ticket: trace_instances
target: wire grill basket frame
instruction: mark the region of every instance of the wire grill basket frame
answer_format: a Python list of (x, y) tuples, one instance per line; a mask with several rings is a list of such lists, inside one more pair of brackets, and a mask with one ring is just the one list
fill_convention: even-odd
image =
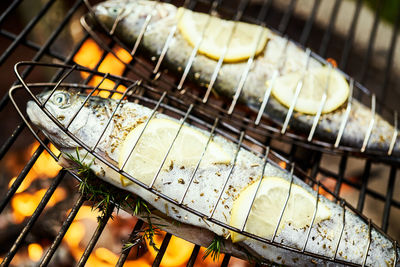
[[(315, 177), (316, 173), (332, 177), (337, 181), (336, 188), (340, 189), (342, 185), (346, 184), (352, 187), (360, 189), (360, 194), (357, 209), (362, 211), (364, 206), (366, 197), (372, 197), (385, 203), (385, 209), (383, 217), (382, 228), (387, 232), (390, 212), (390, 208), (400, 208), (400, 203), (392, 197), (393, 191), (389, 188), (395, 180), (396, 166), (392, 164), (390, 174), (390, 181), (387, 189), (387, 193), (380, 193), (366, 186), (370, 176), (373, 177), (370, 173), (371, 166), (375, 164), (376, 158), (367, 159), (365, 163), (365, 168), (361, 183), (355, 182), (344, 176), (344, 171), (346, 168), (347, 154), (345, 153), (340, 164), (339, 173), (327, 169), (320, 164), (322, 153), (315, 150), (310, 167), (312, 172), (310, 176)], [(90, 37), (86, 33), (79, 42), (70, 49), (67, 54), (58, 53), (54, 48), (54, 41), (60, 39), (59, 34), (61, 29), (65, 28), (72, 15), (80, 8), (84, 8), (82, 0), (76, 0), (68, 13), (60, 22), (43, 45), (35, 43), (30, 37), (24, 38), (34, 24), (30, 22), (21, 33), (14, 33), (10, 32), (5, 29), (1, 29), (0, 34), (3, 39), (14, 42), (11, 49), (7, 49), (2, 55), (3, 60), (9, 58), (13, 55), (14, 48), (19, 47), (30, 49), (35, 55), (33, 60), (39, 61), (46, 55), (56, 60), (65, 62), (69, 64), (73, 64), (73, 57), (85, 41)], [(1, 201), (0, 210), (3, 210), (28, 172), (44, 149), (41, 145), (29, 160), (15, 182), (11, 187), (7, 194)], [(14, 130), (12, 135), (3, 142), (0, 151), (0, 158), (6, 155), (8, 151), (12, 150), (13, 144), (25, 127), (26, 124), (20, 123)], [(307, 42), (315, 15), (315, 11), (309, 19), (308, 18), (300, 39), (300, 43), (303, 44)], [(350, 41), (346, 40), (345, 48), (339, 65), (343, 68), (346, 66), (352, 45), (352, 39), (349, 38)], [(3, 22), (15, 9), (23, 1), (15, 0), (1, 16), (0, 21)], [(284, 12), (285, 21), (288, 22), (293, 12), (293, 4), (296, 1), (291, 1), (291, 7)], [(200, 247), (196, 245), (188, 265), (192, 267)], [(44, 11), (35, 15), (35, 24), (48, 10), (48, 5), (42, 7)], [(9, 99), (7, 94), (0, 100), (0, 110), (2, 110)], [(284, 153), (290, 159), (297, 150), (295, 141), (290, 153)], [(162, 250), (158, 255), (154, 264), (156, 266), (160, 264), (163, 254)], [(281, 22), (279, 29), (285, 32), (289, 24)], [(229, 261), (229, 255), (226, 255), (223, 262), (222, 266), (226, 266)], [(314, 11), (318, 9), (319, 0), (315, 0), (313, 8)], [(24, 72), (24, 78), (28, 76), (32, 68), (27, 68)], [(355, 13), (359, 12), (361, 0), (358, 0)], [(391, 44), (389, 54), (393, 55), (393, 39)], [(352, 36), (354, 32), (354, 26), (352, 31), (348, 30), (348, 37)], [(372, 53), (369, 52), (363, 64), (371, 57)], [(389, 75), (385, 75), (385, 83), (387, 88), (387, 83)], [(357, 19), (354, 16), (352, 27), (356, 24)], [(95, 69), (97, 69), (102, 61), (102, 59), (96, 64)], [(388, 64), (385, 69), (388, 73), (391, 65)], [(31, 221), (35, 221), (33, 216), (30, 221), (30, 226), (32, 226)], [(122, 266), (121, 256), (118, 266)], [(162, 245), (165, 249), (164, 243), (169, 244), (166, 240)], [(53, 183), (49, 189), (55, 188)], [(53, 0), (49, 0), (48, 3), (56, 2)], [(336, 7), (340, 1), (335, 1)], [(377, 14), (374, 20), (379, 20)], [(376, 38), (370, 35), (370, 40)], [(139, 227), (140, 221), (134, 228)], [(331, 33), (325, 32), (328, 37)], [(42, 202), (38, 208), (43, 207)], [(268, 1), (269, 6), (273, 1)], [(364, 72), (369, 67), (364, 67)], [(61, 228), (59, 234), (63, 234)], [(320, 150), (327, 153), (327, 150)], [(325, 42), (326, 46), (330, 42)], [(369, 46), (373, 47), (370, 42)], [(102, 54), (104, 59), (105, 53)], [(53, 250), (48, 250), (48, 253)], [(46, 265), (41, 263), (42, 266)]]
[[(121, 77), (95, 71), (80, 66), (29, 62), (20, 62), (15, 67), (17, 76), (22, 84), (13, 87), (10, 91), (10, 98), (19, 114), (35, 137), (57, 162), (60, 155), (55, 155), (47, 146), (47, 141), (41, 139), (21, 110), (14, 96), (21, 88), (25, 89), (35, 102), (60, 129), (89, 153), (115, 171), (123, 175), (136, 184), (169, 202), (181, 208), (186, 210), (202, 219), (262, 242), (323, 260), (350, 265), (358, 265), (336, 258), (337, 252), (345, 225), (345, 218), (343, 222), (342, 231), (336, 246), (334, 258), (328, 257), (313, 253), (306, 250), (307, 243), (310, 236), (309, 230), (302, 249), (294, 248), (274, 241), (290, 195), (290, 189), (287, 196), (286, 203), (281, 213), (273, 236), (271, 240), (244, 231), (245, 225), (241, 229), (231, 226), (212, 217), (222, 195), (221, 193), (215, 204), (211, 215), (204, 214), (183, 204), (183, 200), (189, 188), (189, 184), (181, 201), (175, 200), (152, 187), (158, 174), (154, 178), (151, 184), (147, 185), (127, 173), (121, 168), (117, 167), (95, 151), (98, 141), (93, 149), (89, 147), (75, 136), (52, 115), (45, 107), (47, 100), (43, 103), (38, 100), (32, 91), (36, 89), (51, 89), (50, 97), (60, 87), (70, 87), (82, 90), (90, 90), (81, 108), (73, 115), (73, 119), (77, 116), (82, 107), (96, 90), (106, 90), (113, 94), (118, 94), (122, 95), (108, 122), (110, 122), (123, 99), (129, 97), (154, 106), (152, 114), (147, 121), (142, 133), (157, 110), (161, 107), (176, 114), (181, 117), (180, 126), (181, 128), (188, 117), (194, 122), (206, 125), (208, 129), (219, 134), (224, 137), (229, 139), (237, 144), (236, 161), (237, 153), (241, 147), (251, 151), (251, 144), (262, 147), (266, 153), (262, 155), (264, 157), (264, 164), (268, 163), (289, 173), (291, 178), (290, 187), (293, 185), (294, 171), (308, 180), (311, 185), (317, 187), (317, 199), (311, 226), (313, 225), (320, 197), (319, 188), (325, 189), (343, 208), (343, 218), (347, 209), (357, 214), (368, 224), (369, 240), (365, 255), (367, 255), (371, 241), (371, 230), (374, 229), (393, 242), (393, 248), (397, 247), (396, 241), (392, 240), (377, 226), (368, 219), (360, 212), (313, 178), (308, 176), (300, 169), (296, 167), (294, 162), (287, 160), (279, 154), (247, 135), (245, 130), (236, 130), (235, 135), (241, 137), (232, 137), (222, 125), (218, 128), (218, 121), (223, 118), (217, 118), (212, 125), (191, 114), (192, 110), (196, 110), (197, 106), (193, 104), (188, 105), (171, 93), (153, 88), (140, 82)], [(66, 72), (58, 82), (48, 83), (26, 83), (19, 73), (18, 69), (23, 66), (33, 66), (40, 67), (47, 67), (59, 69)], [(102, 76), (103, 80), (95, 86), (90, 86), (78, 84), (62, 83), (72, 73), (77, 71)], [(101, 84), (105, 78), (115, 81), (117, 85), (121, 83), (127, 85), (127, 90), (122, 93), (115, 90), (102, 89)], [(155, 93), (160, 97), (152, 98), (134, 94), (138, 88)], [(279, 166), (278, 161), (284, 161), (291, 167), (289, 171)], [(168, 103), (177, 102), (185, 108), (178, 108), (162, 102), (168, 99)], [(235, 165), (232, 164), (231, 170), (224, 184), (224, 189)], [(109, 124), (107, 124), (98, 140), (101, 139)], [(362, 266), (366, 264), (367, 256), (363, 260)], [(253, 195), (252, 204), (254, 202), (257, 192)], [(214, 136), (210, 134), (209, 141)], [(164, 162), (169, 153), (164, 156)], [(174, 139), (179, 135), (179, 130)], [(174, 145), (172, 141), (170, 149)], [(199, 109), (200, 115), (203, 110)], [(243, 143), (244, 139), (248, 144)], [(73, 174), (78, 180), (79, 177)], [(161, 164), (159, 172), (163, 165)]]
[[(236, 120), (240, 120), (247, 125), (257, 128), (265, 134), (270, 135), (277, 139), (289, 141), (305, 147), (332, 153), (344, 153), (349, 152), (358, 156), (371, 157), (379, 156), (382, 160), (395, 160), (391, 155), (399, 137), (397, 111), (386, 110), (383, 105), (378, 106), (380, 111), (384, 110), (390, 114), (390, 123), (394, 126), (388, 148), (386, 152), (368, 149), (368, 143), (374, 128), (376, 117), (376, 96), (361, 84), (345, 73), (339, 70), (350, 84), (350, 92), (347, 102), (346, 110), (343, 115), (339, 130), (334, 141), (330, 142), (314, 138), (314, 134), (320, 120), (321, 112), (317, 113), (314, 117), (309, 133), (304, 136), (293, 132), (286, 131), (292, 117), (297, 98), (296, 96), (288, 110), (284, 123), (278, 122), (276, 127), (261, 121), (262, 117), (268, 118), (263, 112), (270, 96), (271, 88), (267, 88), (262, 103), (256, 112), (257, 116), (254, 120), (234, 115), (234, 110), (255, 55), (255, 49), (248, 60), (237, 86), (228, 109), (217, 107), (220, 111)], [(90, 36), (107, 52), (111, 53), (123, 63), (130, 70), (135, 72), (133, 65), (125, 62), (118, 57), (104, 40), (96, 33), (95, 26), (99, 27), (102, 34), (129, 52), (133, 58), (134, 63), (144, 67), (151, 73), (150, 79), (141, 73), (141, 78), (150, 84), (157, 80), (158, 87), (162, 84), (171, 90), (175, 90), (188, 95), (196, 101), (207, 103), (210, 93), (218, 76), (221, 67), (223, 63), (223, 56), (219, 59), (203, 98), (190, 93), (184, 85), (189, 70), (198, 51), (198, 44), (193, 48), (192, 53), (184, 69), (183, 73), (177, 84), (163, 78), (164, 74), (160, 70), (172, 39), (177, 30), (177, 25), (173, 26), (153, 69), (148, 65), (146, 60), (137, 56), (137, 51), (152, 16), (148, 15), (133, 49), (126, 46), (115, 34), (116, 29), (123, 18), (123, 9), (118, 15), (110, 31), (102, 22), (96, 19), (93, 8), (87, 0), (83, 0), (89, 11), (87, 15), (81, 18), (81, 24)], [(371, 106), (372, 114), (363, 138), (362, 144), (359, 148), (340, 144), (351, 111), (353, 99), (361, 99), (367, 97)], [(257, 18), (243, 15), (249, 1), (241, 0), (236, 10), (226, 7), (222, 10), (234, 15), (233, 21), (242, 19), (265, 27), (265, 18), (270, 2), (264, 1)], [(312, 57), (323, 65), (332, 67), (330, 63), (301, 44), (294, 42), (299, 48), (306, 52), (308, 60)], [(209, 14), (215, 13), (221, 1), (217, 0), (211, 1), (200, 0), (199, 3), (210, 4)], [(196, 1), (185, 0), (183, 7), (194, 9)], [(323, 106), (327, 96), (326, 91), (321, 99), (320, 112)], [(297, 97), (300, 92), (303, 84), (300, 80), (297, 85)], [(277, 34), (281, 36), (282, 29), (278, 30), (271, 29)], [(94, 25), (88, 21), (89, 15), (91, 20), (96, 21)], [(230, 38), (223, 51), (228, 49)], [(155, 1), (155, 5), (164, 2), (162, 1)], [(283, 37), (289, 42), (288, 36)], [(230, 36), (234, 33), (232, 29)]]

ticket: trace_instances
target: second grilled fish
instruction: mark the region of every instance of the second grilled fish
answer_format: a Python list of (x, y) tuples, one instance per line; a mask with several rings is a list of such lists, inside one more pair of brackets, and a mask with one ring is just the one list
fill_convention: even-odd
[[(144, 26), (147, 15), (152, 16), (141, 41), (141, 45), (150, 57), (160, 56), (171, 29), (177, 25), (177, 8), (171, 4), (148, 1), (126, 0), (110, 0), (93, 7), (98, 20), (111, 29), (118, 16), (121, 20), (117, 24), (115, 34), (130, 47), (133, 47)], [(269, 40), (264, 50), (254, 58), (253, 65), (244, 84), (239, 100), (258, 110), (262, 101), (267, 87), (264, 82), (272, 78), (274, 71), (280, 67), (280, 55), (285, 49), (286, 40), (269, 30), (268, 35)], [(354, 99), (346, 127), (341, 140), (341, 144), (361, 149), (373, 115), (371, 109)], [(177, 30), (169, 45), (164, 61), (172, 71), (181, 72), (185, 67), (194, 48), (183, 38), (181, 33)], [(224, 63), (220, 70), (214, 86), (216, 90), (228, 96), (233, 96), (240, 78), (248, 63), (242, 61), (234, 63)], [(395, 131), (394, 127), (380, 116), (376, 115), (373, 129), (365, 150), (388, 153)], [(334, 111), (322, 115), (315, 132), (315, 137), (333, 144), (337, 137), (347, 107), (343, 105)], [(189, 72), (190, 78), (200, 84), (207, 85), (210, 81), (213, 73), (217, 65), (217, 61), (198, 53)], [(280, 75), (305, 69), (306, 53), (290, 41), (286, 49), (286, 62), (280, 69)], [(308, 134), (313, 124), (314, 116), (300, 113), (295, 111), (290, 121), (289, 126), (299, 133)], [(283, 123), (288, 112), (288, 109), (271, 96), (265, 109), (270, 118), (279, 123)], [(309, 65), (310, 69), (322, 66), (318, 61), (312, 58)], [(400, 142), (396, 141), (394, 146), (393, 155), (400, 155)]]

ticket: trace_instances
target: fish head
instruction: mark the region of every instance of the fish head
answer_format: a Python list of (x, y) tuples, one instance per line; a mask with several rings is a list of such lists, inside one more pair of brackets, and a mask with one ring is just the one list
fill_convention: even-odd
[(105, 120), (104, 115), (100, 116), (98, 112), (102, 111), (106, 114), (106, 109), (104, 104), (105, 100), (98, 97), (92, 97), (86, 99), (87, 96), (72, 90), (57, 90), (53, 93), (50, 91), (41, 93), (36, 96), (38, 100), (42, 105), (42, 108), (34, 101), (27, 102), (27, 114), (32, 123), (36, 126), (60, 149), (67, 149), (79, 147), (78, 143), (66, 134), (66, 129), (84, 143), (90, 146), (96, 141), (94, 137), (99, 131), (99, 125)]
[(135, 0), (111, 0), (102, 2), (92, 8), (97, 19), (111, 29), (117, 20), (121, 23), (127, 23), (130, 27), (134, 35), (138, 35), (141, 30), (147, 23), (147, 19), (151, 19), (148, 25), (148, 29), (154, 27), (159, 23), (163, 23), (165, 18), (175, 17), (177, 8), (170, 4), (164, 3), (160, 3), (157, 1)]

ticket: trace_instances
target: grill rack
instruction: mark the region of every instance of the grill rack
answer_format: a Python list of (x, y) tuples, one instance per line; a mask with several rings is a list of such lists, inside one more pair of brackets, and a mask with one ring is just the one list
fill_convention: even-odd
[[(396, 160), (391, 155), (399, 136), (397, 110), (386, 110), (384, 105), (376, 106), (376, 95), (345, 73), (339, 70), (350, 84), (350, 91), (345, 112), (335, 141), (331, 143), (326, 141), (314, 139), (314, 134), (319, 122), (326, 99), (328, 84), (326, 84), (323, 96), (307, 137), (293, 132), (288, 134), (287, 130), (300, 92), (302, 88), (304, 76), (297, 84), (295, 96), (289, 108), (283, 123), (275, 122), (277, 126), (261, 122), (261, 117), (268, 118), (263, 113), (268, 102), (274, 82), (279, 73), (279, 68), (274, 71), (272, 81), (265, 93), (261, 104), (256, 113), (257, 117), (253, 120), (239, 116), (234, 116), (233, 112), (236, 105), (253, 62), (258, 44), (261, 38), (262, 32), (261, 30), (258, 41), (243, 71), (228, 109), (215, 108), (237, 120), (242, 120), (247, 125), (258, 128), (265, 134), (274, 138), (296, 143), (298, 145), (327, 152), (341, 153), (350, 152), (359, 156), (372, 157), (378, 156), (385, 160)], [(175, 83), (163, 78), (164, 74), (160, 70), (171, 41), (177, 30), (177, 25), (173, 25), (154, 67), (149, 64), (149, 60), (144, 60), (136, 55), (137, 50), (151, 20), (152, 14), (147, 15), (139, 36), (132, 49), (126, 46), (115, 34), (116, 29), (123, 18), (124, 8), (120, 12), (110, 30), (104, 24), (96, 19), (93, 8), (87, 0), (83, 0), (89, 11), (87, 15), (81, 18), (81, 25), (102, 48), (116, 57), (132, 71), (136, 71), (131, 63), (137, 64), (146, 69), (150, 75), (139, 74), (143, 80), (153, 85), (156, 79), (165, 85), (168, 90), (181, 91), (182, 94), (187, 94), (196, 101), (207, 102), (223, 63), (224, 58), (235, 30), (234, 26), (215, 69), (203, 97), (196, 96), (186, 90), (189, 86), (184, 87), (185, 80), (196, 56), (206, 28), (203, 29), (203, 34), (193, 49), (178, 83)], [(369, 97), (372, 114), (360, 148), (340, 144), (352, 106), (353, 99), (361, 99), (365, 96)], [(369, 140), (374, 128), (377, 110), (386, 111), (385, 116), (389, 113), (390, 121), (394, 127), (392, 137), (387, 152), (378, 151), (367, 149)], [(265, 27), (265, 19), (271, 1), (264, 1), (256, 19), (243, 15), (249, 0), (240, 0), (236, 10), (225, 7), (224, 11), (234, 15), (233, 21), (243, 20)], [(95, 26), (100, 28), (101, 33), (111, 40), (111, 44), (117, 44), (129, 52), (133, 59), (129, 64), (120, 59), (112, 50), (108, 44), (96, 32)], [(215, 13), (222, 0), (207, 1), (203, 0), (185, 0), (183, 7), (193, 10), (197, 2), (209, 4), (209, 14)], [(312, 58), (332, 69), (331, 63), (326, 60), (301, 44), (293, 42), (307, 54), (307, 62)], [(273, 32), (281, 36), (284, 31), (283, 25), (288, 24), (288, 18), (284, 18), (279, 31), (271, 28)], [(155, 0), (154, 5), (161, 3), (172, 1)], [(286, 40), (286, 47), (289, 40), (287, 36), (283, 36)], [(285, 56), (281, 54), (282, 60), (286, 60)], [(88, 19), (90, 15), (90, 20), (95, 21), (94, 25)], [(337, 13), (338, 1), (335, 6)], [(285, 46), (283, 52), (287, 51)], [(156, 83), (159, 87), (163, 85)]]
[[(60, 39), (59, 34), (70, 23), (72, 15), (76, 13), (80, 8), (84, 8), (83, 0), (78, 0), (73, 3), (65, 16), (60, 19), (60, 23), (56, 25), (44, 44), (39, 44), (27, 37), (35, 25), (41, 22), (44, 15), (48, 13), (55, 0), (48, 0), (41, 9), (19, 33), (14, 33), (4, 28), (0, 29), (0, 35), (3, 40), (8, 40), (13, 43), (1, 54), (1, 64), (13, 55), (16, 48), (22, 47), (34, 52), (33, 60), (41, 60), (45, 56), (73, 65), (73, 57), (89, 37), (87, 33), (64, 54), (54, 49), (55, 41)], [(365, 205), (365, 198), (368, 196), (384, 202), (384, 207), (382, 223), (382, 228), (387, 231), (389, 222), (390, 208), (400, 208), (399, 202), (393, 198), (393, 186), (395, 182), (397, 169), (396, 165), (391, 165), (388, 185), (386, 193), (380, 193), (367, 187), (371, 172), (371, 167), (376, 163), (376, 158), (370, 158), (366, 160), (361, 183), (351, 181), (345, 175), (346, 165), (349, 158), (347, 153), (343, 153), (337, 173), (321, 166), (321, 160), (324, 150), (313, 151), (311, 162), (307, 167), (311, 170), (311, 177), (316, 177), (317, 173), (329, 176), (337, 180), (335, 192), (339, 192), (342, 185), (347, 185), (360, 190), (359, 200), (356, 208), (361, 211)], [(3, 210), (39, 156), (45, 150), (41, 145), (34, 153), (18, 176), (16, 180), (0, 203), (0, 210)], [(348, 64), (353, 43), (353, 35), (362, 1), (358, 0), (354, 15), (340, 63), (341, 69)], [(374, 50), (373, 44), (379, 20), (378, 9), (375, 13), (374, 25), (370, 33), (370, 40), (367, 53), (363, 59), (361, 81), (365, 80), (371, 57)], [(13, 147), (14, 142), (18, 139), (25, 128), (25, 123), (19, 123), (11, 135), (3, 141), (0, 150), (0, 159), (4, 157)], [(309, 39), (311, 30), (320, 1), (316, 0), (314, 2), (312, 15), (307, 19), (300, 38), (300, 43), (305, 44)], [(386, 95), (389, 83), (391, 64), (390, 55), (393, 55), (395, 38), (391, 38), (385, 77), (381, 95)], [(289, 22), (293, 16), (293, 8), (295, 1), (290, 1), (290, 7), (284, 13), (278, 30), (284, 32), (289, 28)], [(0, 25), (12, 15), (22, 2), (21, 0), (14, 0), (0, 16)], [(331, 22), (327, 30), (324, 34), (324, 41), (319, 50), (326, 52), (329, 41), (333, 36)], [(153, 265), (157, 267), (160, 263), (171, 236), (167, 234), (160, 251)], [(36, 211), (23, 232), (26, 236), (40, 213)], [(60, 231), (57, 238), (65, 234), (66, 228), (72, 221), (74, 214), (70, 214)], [(292, 159), (299, 148), (294, 142), (289, 153), (284, 151), (285, 156)], [(192, 267), (199, 250), (199, 246), (195, 246), (188, 265)], [(9, 101), (9, 95), (5, 93), (0, 102), (0, 112)], [(27, 78), (33, 69), (27, 67), (22, 76)], [(222, 266), (227, 266), (230, 256), (226, 254)], [(98, 68), (107, 53), (105, 52), (94, 68)], [(46, 204), (44, 198), (37, 208), (42, 209)], [(54, 182), (48, 189), (53, 191), (57, 186)], [(89, 243), (95, 243), (98, 237), (97, 233)], [(341, 1), (335, 1), (335, 10), (339, 6)], [(335, 15), (331, 15), (331, 21), (335, 22)], [(141, 221), (134, 227), (139, 230)], [(55, 178), (63, 177), (65, 173), (61, 173)], [(125, 251), (121, 257), (125, 259), (127, 254)], [(75, 206), (79, 210), (80, 204), (76, 202)], [(398, 29), (398, 21), (394, 29)], [(102, 232), (98, 228), (95, 233)], [(326, 53), (319, 52), (322, 56)], [(49, 250), (51, 254), (55, 250)], [(56, 74), (54, 80), (58, 79)], [(396, 36), (394, 31), (392, 36)], [(122, 266), (119, 261), (118, 266)]]
[[(53, 122), (67, 135), (94, 157), (131, 181), (169, 202), (197, 216), (202, 219), (262, 242), (319, 259), (353, 266), (365, 266), (371, 241), (371, 230), (374, 229), (392, 241), (394, 250), (397, 246), (397, 242), (389, 237), (381, 229), (343, 199), (336, 195), (318, 181), (309, 176), (301, 169), (295, 166), (295, 163), (288, 160), (265, 145), (247, 135), (245, 130), (236, 130), (235, 135), (240, 137), (232, 137), (232, 130), (222, 125), (218, 128), (220, 118), (215, 119), (202, 110), (197, 110), (197, 106), (193, 104), (189, 105), (175, 96), (136, 81), (121, 77), (88, 69), (82, 66), (29, 62), (19, 62), (15, 67), (17, 76), (22, 85), (17, 85), (10, 89), (10, 98), (17, 111), (33, 135), (54, 159), (58, 161), (61, 155), (55, 155), (47, 146), (48, 140), (41, 139), (21, 110), (14, 96), (19, 89), (24, 88), (36, 103)], [(240, 147), (251, 151), (253, 144), (261, 148), (266, 152), (258, 155), (263, 155), (264, 161), (261, 177), (264, 177), (264, 170), (267, 163), (290, 173), (290, 187), (273, 236), (271, 240), (244, 231), (252, 204), (248, 211), (244, 225), (240, 228), (233, 227), (214, 218), (212, 218), (234, 168)], [(146, 106), (150, 103), (154, 107), (141, 132), (140, 137), (159, 108), (172, 112), (181, 117), (179, 129), (152, 182), (147, 185), (128, 174), (123, 169), (129, 158), (125, 161), (121, 168), (117, 167), (111, 162), (96, 152), (96, 148), (123, 100), (127, 98), (133, 99)], [(211, 133), (205, 148), (182, 198), (178, 201), (153, 188), (156, 179), (183, 125), (188, 119), (211, 128)], [(211, 215), (204, 214), (183, 204), (184, 199), (202, 159), (214, 132), (236, 143), (237, 147), (234, 160), (217, 201), (214, 205)], [(305, 177), (309, 185), (316, 188), (317, 200), (312, 220), (302, 250), (274, 241), (288, 202), (296, 170), (300, 177)], [(306, 250), (307, 245), (318, 207), (320, 195), (319, 191), (320, 187), (328, 193), (343, 207), (343, 224), (340, 237), (335, 248), (335, 253), (333, 258), (316, 254)], [(89, 147), (70, 132), (68, 128), (92, 95), (100, 90), (107, 91), (111, 94), (118, 94), (122, 96), (93, 148)], [(369, 239), (362, 265), (359, 265), (336, 258), (345, 225), (345, 215), (347, 209), (360, 216), (368, 225)], [(67, 126), (63, 126), (44, 106), (58, 88), (72, 88), (84, 91), (91, 90), (82, 105), (72, 117)], [(64, 73), (59, 81), (50, 83), (26, 83), (19, 72), (19, 68), (24, 66), (47, 67), (59, 69), (59, 73)], [(73, 83), (62, 83), (74, 72), (85, 72), (93, 76), (102, 76), (102, 80), (95, 86), (84, 85)], [(11, 261), (24, 237), (24, 230), (2, 263), (7, 263)], [(32, 89), (51, 90), (49, 97), (42, 103), (35, 96)], [(109, 218), (114, 208), (113, 205), (108, 211), (106, 219), (100, 223), (94, 237), (99, 237)], [(106, 78), (115, 82), (114, 90), (102, 89), (101, 85)], [(95, 243), (90, 242), (78, 265), (84, 264), (89, 254)], [(78, 176), (69, 170), (63, 170), (55, 181), (55, 189), (66, 171), (70, 172), (74, 177), (80, 180)], [(144, 93), (140, 93), (140, 89), (154, 93), (159, 97), (146, 97)], [(84, 197), (80, 196), (71, 213), (75, 214), (75, 207), (82, 205)], [(290, 171), (282, 168), (278, 163), (283, 160), (290, 167)], [(197, 113), (215, 122), (211, 124), (198, 118)], [(128, 87), (123, 93), (115, 90), (121, 84)], [(62, 238), (57, 237), (51, 247), (56, 249)], [(253, 205), (262, 179), (260, 179), (255, 193), (252, 200)], [(52, 193), (50, 188), (44, 199), (48, 200)], [(177, 103), (186, 108), (176, 108), (173, 102)], [(46, 256), (42, 259), (48, 262), (52, 256)], [(73, 216), (70, 215), (65, 223), (70, 223), (69, 218)], [(135, 148), (137, 141), (133, 147), (131, 153)], [(163, 103), (164, 99), (168, 104)], [(138, 90), (140, 94), (135, 94)], [(395, 261), (393, 266), (397, 265)]]

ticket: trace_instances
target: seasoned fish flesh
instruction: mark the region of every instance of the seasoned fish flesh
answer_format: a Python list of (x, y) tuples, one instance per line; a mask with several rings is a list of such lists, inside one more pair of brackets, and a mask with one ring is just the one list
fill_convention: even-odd
[[(293, 178), (293, 185), (298, 190), (303, 191), (313, 199), (317, 199), (317, 193), (300, 179), (283, 170), (270, 162), (265, 165), (263, 159), (258, 155), (243, 148), (237, 149), (236, 144), (216, 134), (211, 141), (220, 152), (229, 157), (229, 162), (219, 163), (204, 161), (194, 173), (195, 166), (183, 164), (179, 166), (167, 160), (154, 183), (153, 188), (172, 199), (180, 199), (183, 195), (193, 172), (194, 179), (182, 204), (209, 217), (214, 209), (213, 218), (225, 224), (230, 224), (232, 208), (235, 200), (240, 199), (243, 192), (263, 176), (264, 181), (269, 177), (274, 177), (286, 183)], [(63, 152), (60, 164), (70, 167), (72, 163), (67, 153), (73, 155), (78, 148), (85, 163), (92, 163), (91, 168), (99, 178), (141, 197), (166, 217), (181, 224), (170, 224), (167, 230), (192, 242), (208, 246), (213, 233), (226, 237), (225, 250), (240, 257), (244, 257), (244, 249), (256, 256), (276, 263), (294, 265), (328, 264), (328, 261), (315, 259), (301, 253), (291, 251), (248, 238), (235, 243), (231, 242), (229, 231), (215, 223), (201, 218), (178, 205), (169, 202), (135, 183), (122, 184), (120, 174), (98, 158), (95, 158), (58, 127), (50, 117), (33, 101), (28, 101), (27, 106), (27, 113), (32, 123), (42, 130), (47, 137)], [(146, 124), (149, 119), (148, 128), (154, 120), (176, 123), (175, 119), (158, 112), (151, 118), (152, 110), (139, 104), (125, 101), (117, 108), (118, 101), (91, 96), (85, 104), (86, 95), (66, 90), (56, 90), (50, 98), (50, 91), (37, 96), (42, 104), (49, 98), (44, 107), (57, 120), (84, 144), (118, 168), (120, 159), (121, 149), (131, 133)], [(366, 264), (372, 266), (393, 266), (396, 259), (394, 245), (391, 241), (364, 221), (357, 215), (348, 209), (344, 212), (343, 207), (320, 195), (317, 210), (317, 218), (320, 209), (324, 208), (330, 212), (323, 219), (312, 224), (309, 239), (307, 235), (310, 225), (306, 224), (299, 229), (295, 223), (283, 221), (274, 241), (279, 244), (301, 249), (307, 239), (306, 251), (333, 258), (337, 248), (337, 259), (362, 265), (367, 250)], [(196, 134), (200, 133), (209, 136), (207, 131), (185, 124), (185, 131)], [(192, 140), (186, 140), (181, 147), (192, 146)], [(145, 157), (150, 151), (143, 150), (136, 152)], [(265, 233), (265, 238), (271, 239), (272, 235)], [(142, 177), (133, 177), (143, 182)], [(267, 209), (264, 216), (270, 216)], [(371, 238), (369, 243), (369, 228), (371, 234)], [(175, 158), (169, 160), (177, 162)], [(111, 117), (117, 107), (116, 113)]]
[[(129, 47), (134, 47), (136, 40), (140, 36), (148, 15), (152, 16), (139, 43), (149, 58), (157, 58), (162, 52), (171, 30), (178, 24), (177, 8), (173, 5), (165, 3), (156, 3), (152, 1), (130, 0), (109, 0), (94, 7), (95, 17), (110, 30), (119, 16), (119, 20), (115, 30), (115, 35)], [(273, 77), (274, 70), (280, 69), (279, 76), (305, 69), (307, 56), (303, 49), (290, 41), (286, 47), (286, 40), (272, 31), (268, 31), (268, 41), (263, 51), (255, 57), (244, 84), (239, 100), (258, 111), (260, 107), (267, 89), (265, 82)], [(366, 139), (366, 151), (376, 151), (387, 154), (393, 139), (397, 140), (393, 149), (393, 155), (399, 156), (400, 143), (391, 124), (377, 114), (372, 129), (369, 140), (366, 136), (373, 116), (371, 109), (357, 100), (353, 99), (350, 113), (340, 144), (354, 148), (361, 149)], [(184, 38), (180, 31), (176, 31), (170, 42), (163, 62), (171, 71), (179, 73), (185, 69), (191, 55), (193, 48)], [(215, 90), (231, 98), (234, 94), (240, 79), (247, 65), (247, 61), (231, 63), (223, 63), (214, 86)], [(319, 139), (333, 144), (336, 140), (346, 111), (346, 103), (332, 112), (322, 114), (316, 128), (314, 136)], [(217, 65), (217, 61), (197, 52), (187, 77), (201, 85), (206, 85), (210, 83), (214, 71)], [(288, 126), (299, 134), (309, 134), (313, 124), (315, 116), (294, 111)], [(275, 122), (283, 124), (289, 109), (283, 105), (271, 95), (264, 112)], [(323, 65), (312, 57), (309, 63), (309, 69), (317, 68)], [(281, 55), (285, 50), (286, 56), (285, 63), (281, 67)]]

